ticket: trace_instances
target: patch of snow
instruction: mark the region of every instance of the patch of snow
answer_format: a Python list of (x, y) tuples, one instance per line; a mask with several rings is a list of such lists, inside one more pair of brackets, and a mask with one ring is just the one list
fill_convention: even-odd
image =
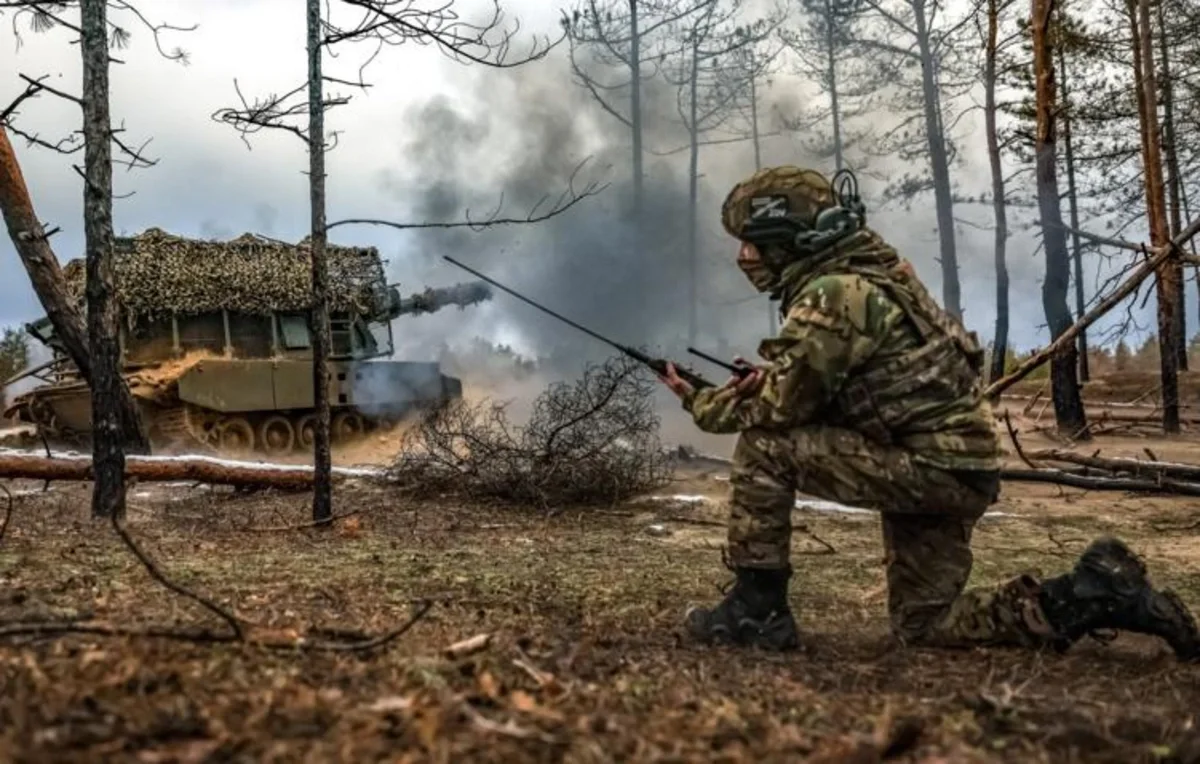
[[(202, 462), (224, 467), (243, 468), (305, 474), (313, 472), (311, 466), (282, 464), (264, 461), (253, 461), (226, 459), (200, 454), (181, 454), (183, 455), (158, 456), (130, 455), (125, 458), (127, 462), (161, 463), (166, 462)], [(332, 470), (333, 474), (351, 477), (382, 477), (386, 472), (380, 468), (354, 468), (333, 466)], [(75, 451), (52, 451), (52, 458), (79, 461), (91, 461), (92, 456)], [(44, 458), (44, 452), (6, 448), (2, 448), (0, 453), (6, 456)]]
[(830, 501), (817, 499), (800, 499), (795, 502), (796, 509), (805, 509), (820, 512), (832, 512), (850, 514), (875, 514), (870, 510), (853, 507)]
[(666, 501), (690, 504), (698, 504), (709, 503), (713, 500), (703, 495), (688, 495), (678, 494), (669, 496), (653, 496), (648, 498), (655, 501)]
[[(872, 510), (850, 506), (836, 502), (818, 499), (798, 499), (795, 503), (796, 509), (812, 511), (859, 515), (866, 515), (877, 514)], [(697, 505), (715, 502), (712, 498), (701, 495), (690, 495), (678, 494), (668, 496), (662, 495), (649, 497), (649, 500)], [(1021, 515), (1004, 512), (989, 512), (984, 516), (988, 518), (1017, 517)]]
[[(10, 491), (8, 495), (10, 495), (14, 498), (18, 498), (28, 496), (41, 495), (49, 491), (53, 491), (53, 485), (45, 491), (41, 489), (30, 489), (26, 490)], [(4, 498), (5, 494), (0, 494), (0, 498)]]

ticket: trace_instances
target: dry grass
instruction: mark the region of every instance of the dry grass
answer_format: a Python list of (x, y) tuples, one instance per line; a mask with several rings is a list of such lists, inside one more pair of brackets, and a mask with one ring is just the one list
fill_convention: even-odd
[[(1064, 656), (1007, 650), (950, 651), (898, 649), (887, 638), (878, 525), (872, 516), (805, 512), (797, 517), (837, 551), (828, 556), (812, 540), (796, 539), (794, 601), (805, 632), (806, 652), (787, 656), (697, 648), (679, 639), (679, 621), (688, 603), (713, 600), (727, 575), (719, 561), (721, 507), (691, 508), (646, 498), (610, 511), (567, 512), (554, 516), (434, 499), (414, 503), (393, 490), (359, 485), (339, 490), (337, 512), (357, 511), (330, 530), (266, 530), (304, 523), (309, 501), (298, 495), (243, 495), (170, 486), (134, 489), (127, 528), (170, 577), (229, 608), (260, 633), (350, 639), (384, 631), (407, 618), (414, 600), (431, 599), (436, 605), (402, 640), (381, 651), (341, 655), (79, 636), (0, 643), (0, 758), (10, 761), (720, 761), (878, 761), (875, 748), (853, 746), (903, 716), (921, 731), (909, 761), (1200, 761), (1200, 666), (1181, 666), (1155, 641), (1125, 635), (1108, 646), (1087, 640)], [(37, 485), (16, 485), (15, 515), (0, 545), (0, 619), (90, 617), (115, 623), (223, 626), (211, 614), (155, 584), (107, 525), (88, 519), (87, 486), (59, 486), (42, 495)], [(1198, 516), (1190, 502), (1059, 490), (1051, 486), (1009, 486), (996, 511), (978, 530), (975, 583), (993, 582), (1024, 568), (1056, 573), (1097, 533), (1118, 532), (1144, 553), (1153, 575), (1200, 609), (1200, 540), (1189, 526)], [(667, 491), (721, 497), (727, 484), (697, 471)], [(480, 634), (493, 635), (486, 647), (448, 658), (444, 648)]]

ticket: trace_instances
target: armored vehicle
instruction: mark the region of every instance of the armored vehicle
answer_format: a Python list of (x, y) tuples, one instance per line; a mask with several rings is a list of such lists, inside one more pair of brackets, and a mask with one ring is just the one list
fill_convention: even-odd
[[(120, 318), (124, 376), (138, 404), (154, 450), (211, 450), (241, 457), (251, 453), (277, 457), (311, 448), (314, 404), (311, 342), (307, 314), (312, 294), (308, 239), (294, 245), (249, 234), (230, 241), (192, 240), (150, 228), (138, 236), (117, 239), (113, 262)], [(376, 248), (328, 246), (329, 300), (332, 348), (328, 364), (333, 444), (343, 444), (382, 424), (462, 396), (461, 380), (444, 375), (436, 362), (382, 360), (393, 353), (392, 319), (431, 312), (453, 304), (461, 308), (492, 298), (489, 286), (479, 281), (402, 296), (395, 286), (386, 284), (382, 262)], [(50, 349), (53, 359), (23, 372), (4, 384), (32, 376), (45, 384), (15, 398), (4, 415), (33, 424), (51, 440), (76, 444), (87, 443), (91, 424), (89, 389), (63, 349), (47, 317), (25, 327), (31, 336)], [(85, 282), (83, 261), (74, 259), (63, 268), (69, 291), (82, 309)]]

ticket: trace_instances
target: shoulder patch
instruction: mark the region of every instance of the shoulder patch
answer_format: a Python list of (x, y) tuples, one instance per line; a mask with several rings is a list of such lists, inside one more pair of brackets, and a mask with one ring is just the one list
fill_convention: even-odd
[(829, 322), (843, 321), (848, 322), (861, 332), (867, 327), (870, 313), (869, 307), (872, 302), (878, 299), (877, 290), (869, 281), (855, 274), (832, 274), (817, 278), (807, 285), (798, 296), (788, 315), (799, 312), (796, 320), (811, 323), (821, 323), (812, 316), (820, 313)]
[(815, 325), (827, 329), (834, 329), (838, 323), (835, 314), (825, 311), (817, 307), (803, 303), (798, 303), (788, 310), (786, 317), (787, 321), (810, 325)]

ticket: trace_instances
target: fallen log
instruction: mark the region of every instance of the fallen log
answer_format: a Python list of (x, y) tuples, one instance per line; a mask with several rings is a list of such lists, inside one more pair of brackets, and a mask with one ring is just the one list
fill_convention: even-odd
[[(1136, 422), (1161, 427), (1161, 415), (1162, 409), (1151, 406), (1123, 408), (1111, 407), (1100, 404), (1090, 404), (1085, 406), (1086, 415), (1089, 420), (1120, 422)], [(1200, 424), (1200, 414), (1184, 414), (1179, 417), (1180, 423), (1192, 425)], [(995, 408), (994, 412), (998, 418), (1003, 416), (1008, 408)]]
[[(1156, 424), (1161, 427), (1162, 408), (1154, 409), (1150, 407), (1141, 410), (1112, 408), (1100, 406), (1087, 406), (1086, 409), (1089, 420), (1093, 419), (1109, 421), (1136, 422), (1144, 422), (1148, 424)], [(1200, 415), (1189, 414), (1178, 417), (1180, 422), (1186, 424), (1200, 424)]]
[(1000, 471), (1002, 480), (1022, 482), (1041, 482), (1093, 490), (1111, 490), (1115, 491), (1200, 496), (1200, 483), (1192, 483), (1162, 479), (1127, 478), (1087, 475), (1078, 472), (1052, 468), (1034, 469), (1005, 468)]
[[(193, 482), (240, 487), (270, 487), (285, 490), (307, 490), (313, 486), (313, 469), (309, 466), (231, 461), (200, 456), (178, 457), (151, 457), (129, 456), (126, 461), (125, 476), (144, 482)], [(81, 455), (49, 456), (8, 452), (0, 454), (0, 478), (51, 481), (89, 481), (93, 479), (92, 459)], [(351, 477), (379, 477), (379, 472), (368, 469), (334, 468), (333, 479)]]
[[(1103, 408), (1128, 409), (1146, 411), (1161, 412), (1161, 405), (1157, 400), (1153, 402), (1129, 401), (1108, 401), (1096, 399), (1084, 402), (1088, 407)], [(1041, 398), (1037, 395), (1031, 396), (1006, 393), (1000, 396), (1000, 404), (1026, 402), (1034, 403)], [(1181, 410), (1195, 410), (1199, 407), (1194, 404), (1181, 403), (1179, 407)], [(1027, 403), (1025, 414), (1029, 407)]]
[(1128, 473), (1135, 476), (1149, 478), (1161, 477), (1186, 481), (1200, 481), (1200, 465), (1137, 459), (1128, 457), (1101, 457), (1097, 455), (1086, 455), (1060, 449), (1043, 449), (1027, 453), (1034, 460), (1062, 462), (1117, 473)]

